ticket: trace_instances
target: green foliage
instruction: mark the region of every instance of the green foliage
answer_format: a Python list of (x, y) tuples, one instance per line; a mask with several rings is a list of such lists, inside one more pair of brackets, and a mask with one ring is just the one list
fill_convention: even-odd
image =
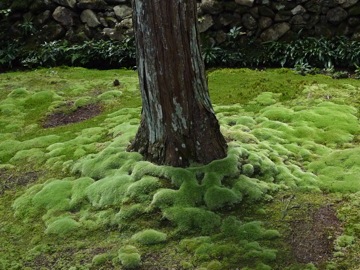
[(135, 63), (135, 50), (133, 38), (128, 38), (121, 42), (108, 40), (86, 41), (80, 44), (70, 44), (65, 41), (56, 41), (46, 42), (40, 45), (40, 49), (28, 52), (26, 57), (20, 61), (23, 65), (32, 68), (40, 66), (59, 66), (61, 65), (90, 67), (95, 68), (101, 68), (132, 67)]
[(167, 238), (167, 236), (166, 234), (153, 229), (147, 229), (134, 234), (131, 238), (131, 239), (141, 244), (146, 245), (150, 245), (162, 243), (166, 242)]
[[(359, 41), (349, 39), (345, 37), (337, 37), (333, 39), (305, 37), (307, 38), (299, 38), (289, 42), (277, 41), (262, 43), (251, 41), (245, 43), (242, 39), (244, 33), (240, 27), (233, 27), (228, 31), (226, 41), (216, 46), (209, 37), (203, 37), (203, 45), (202, 52), (205, 63), (209, 67), (292, 67), (302, 75), (322, 72), (338, 78), (345, 75), (338, 72), (334, 73), (333, 68), (349, 68), (353, 69), (360, 64), (360, 50)], [(39, 67), (59, 66), (63, 65), (96, 68), (134, 67), (135, 63), (135, 49), (134, 38), (127, 38), (120, 42), (111, 40), (94, 40), (86, 41), (80, 44), (70, 44), (65, 41), (52, 41), (39, 44), (35, 50), (30, 50), (25, 46), (14, 46), (15, 42), (9, 41), (6, 36), (0, 47), (0, 62), (6, 69), (21, 65), (32, 68)], [(20, 39), (24, 39), (36, 30), (31, 18), (27, 18), (18, 26), (21, 32)]]
[(21, 56), (21, 52), (18, 43), (17, 45), (17, 42), (2, 41), (4, 40), (0, 41), (0, 70), (3, 68), (8, 68), (10, 69), (17, 65), (17, 61)]

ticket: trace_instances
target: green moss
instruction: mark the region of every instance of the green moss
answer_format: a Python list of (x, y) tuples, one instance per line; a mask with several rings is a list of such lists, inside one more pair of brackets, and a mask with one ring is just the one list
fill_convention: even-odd
[(269, 187), (266, 183), (262, 182), (257, 179), (247, 177), (243, 175), (242, 175), (236, 183), (233, 188), (233, 191), (238, 194), (242, 194), (239, 196), (243, 196), (247, 198), (245, 199), (249, 201), (254, 201), (259, 200), (263, 197), (270, 188)]
[(123, 92), (114, 90), (112, 91), (108, 91), (104, 93), (103, 93), (97, 97), (100, 100), (114, 100), (112, 99), (117, 98), (121, 96)]
[(166, 234), (153, 229), (146, 229), (135, 234), (131, 237), (132, 239), (133, 240), (141, 244), (146, 245), (150, 245), (162, 243), (166, 242), (167, 238), (167, 236)]
[(9, 162), (13, 164), (19, 162), (34, 162), (38, 164), (42, 163), (45, 159), (45, 154), (41, 149), (35, 148), (31, 148), (33, 149), (26, 150), (22, 150), (17, 152), (9, 161)]
[(67, 236), (72, 233), (77, 231), (79, 229), (80, 225), (79, 223), (70, 217), (64, 217), (56, 220), (48, 225), (46, 230), (45, 231), (46, 234), (52, 234), (64, 237), (65, 236)]
[(90, 185), (86, 188), (86, 192), (88, 199), (92, 206), (99, 208), (104, 208), (116, 205), (120, 205), (125, 196), (127, 189), (132, 181), (133, 181), (131, 177), (126, 175), (122, 175), (116, 176), (104, 178)]
[(71, 209), (76, 209), (79, 205), (88, 203), (87, 202), (87, 187), (88, 187), (95, 182), (92, 178), (86, 177), (85, 177), (74, 180), (72, 184), (70, 204)]
[(215, 260), (211, 261), (207, 266), (207, 269), (210, 270), (221, 270), (223, 269), (223, 265), (217, 260)]
[(141, 264), (141, 257), (137, 250), (134, 246), (129, 246), (129, 245), (120, 249), (118, 253), (118, 257), (121, 263), (125, 269), (134, 269), (138, 268)]
[(31, 95), (31, 96), (25, 99), (24, 106), (25, 104), (25, 108), (32, 108), (38, 106), (43, 106), (47, 105), (48, 106), (56, 99), (61, 99), (58, 95), (51, 91), (41, 91)]
[(236, 193), (230, 189), (216, 186), (208, 189), (205, 194), (204, 199), (205, 202), (207, 207), (212, 210), (221, 208), (225, 206), (231, 206), (235, 204), (235, 203), (239, 203), (242, 199), (242, 194), (240, 193)]
[[(222, 131), (229, 142), (228, 156), (204, 166), (194, 164), (189, 168), (174, 168), (156, 165), (143, 161), (140, 154), (126, 152), (127, 145), (133, 138), (138, 127), (141, 110), (136, 75), (131, 71), (92, 71), (77, 68), (29, 71), (26, 79), (14, 74), (0, 74), (0, 87), (4, 90), (0, 96), (0, 168), (14, 170), (31, 161), (46, 174), (37, 183), (54, 176), (52, 180), (25, 188), (23, 195), (20, 187), (10, 192), (21, 196), (12, 204), (16, 217), (43, 232), (43, 222), (50, 237), (43, 238), (39, 232), (33, 243), (64, 235), (72, 248), (77, 235), (88, 235), (80, 241), (96, 248), (100, 242), (111, 249), (127, 243), (134, 232), (149, 229), (164, 230), (181, 243), (175, 253), (173, 237), (167, 240), (165, 253), (155, 247), (141, 247), (150, 253), (162, 252), (165, 261), (182, 260), (187, 267), (198, 268), (221, 264), (222, 269), (244, 268), (255, 269), (284, 268), (283, 256), (277, 259), (275, 250), (266, 246), (283, 249), (278, 230), (267, 230), (278, 225), (270, 216), (276, 210), (266, 208), (266, 204), (280, 190), (299, 191), (318, 190), (349, 192), (357, 191), (359, 175), (358, 152), (359, 126), (356, 100), (360, 84), (356, 81), (332, 81), (320, 76), (297, 77), (289, 70), (254, 71), (250, 70), (218, 70), (209, 73), (210, 90)], [(74, 101), (74, 108), (103, 98), (104, 114), (88, 122), (44, 130), (38, 123), (39, 119), (67, 101)], [(9, 260), (18, 261), (19, 255), (7, 248), (15, 237), (24, 230), (3, 204), (10, 205), (11, 200), (1, 198), (0, 213), (8, 211), (8, 216), (1, 217), (5, 224), (0, 236), (5, 239), (6, 268), (12, 269)], [(351, 198), (352, 206), (341, 207), (340, 216), (349, 224), (344, 234), (354, 238), (354, 243), (340, 248), (339, 255), (347, 258), (349, 250), (356, 250), (356, 237), (360, 230), (358, 226), (357, 196)], [(138, 267), (140, 260), (139, 251), (133, 249), (112, 260), (117, 268), (119, 260), (130, 267)], [(113, 92), (112, 83), (114, 76), (121, 76), (122, 92)], [(309, 198), (323, 198), (322, 192), (310, 193)], [(72, 264), (58, 264), (58, 269), (76, 267)], [(191, 234), (209, 236), (191, 238)], [(71, 261), (80, 261), (80, 254)], [(59, 180), (69, 174), (74, 177)], [(107, 267), (107, 261), (97, 267)], [(325, 97), (331, 94), (331, 103)], [(64, 247), (63, 243), (57, 243), (60, 249)], [(155, 218), (163, 215), (163, 221)], [(350, 256), (357, 257), (356, 251)], [(93, 80), (84, 80), (88, 76)]]
[(335, 242), (335, 250), (341, 250), (342, 248), (351, 246), (354, 242), (355, 240), (354, 236), (346, 235), (342, 235), (338, 237)]
[(321, 181), (323, 188), (327, 189), (331, 191), (348, 192), (360, 191), (360, 184), (358, 180), (360, 176), (360, 170), (359, 172), (360, 162), (359, 156), (360, 154), (360, 148), (354, 148), (352, 149), (338, 150), (331, 153), (322, 157), (318, 160), (314, 161), (309, 164), (309, 169), (318, 175)]
[(92, 259), (92, 265), (97, 266), (95, 267), (101, 266), (105, 264), (109, 261), (111, 261), (112, 257), (111, 254), (105, 253), (101, 254), (99, 254), (95, 255)]
[(126, 193), (126, 196), (137, 201), (142, 202), (146, 200), (150, 200), (151, 198), (151, 193), (160, 188), (160, 184), (159, 179), (154, 177), (148, 176), (144, 176), (141, 180), (137, 181), (129, 186)]
[(22, 88), (18, 88), (11, 91), (8, 95), (9, 98), (14, 98), (14, 99), (27, 97), (30, 93), (25, 87), (20, 87)]
[(132, 204), (134, 205), (127, 206), (123, 205), (118, 213), (115, 215), (114, 219), (114, 223), (118, 225), (120, 225), (124, 223), (126, 221), (128, 221), (140, 216), (145, 213), (145, 207), (141, 204)]
[(253, 100), (258, 104), (268, 106), (273, 104), (276, 103), (277, 100), (273, 97), (277, 96), (274, 93), (270, 92), (264, 92), (260, 94)]
[(77, 108), (81, 107), (94, 103), (93, 98), (89, 97), (82, 97), (78, 98), (74, 103), (74, 106)]
[(70, 209), (70, 203), (71, 191), (72, 185), (70, 181), (55, 180), (51, 181), (44, 185), (42, 189), (34, 195), (32, 199), (32, 203), (34, 207), (40, 210), (63, 211)]
[(179, 207), (173, 207), (165, 209), (164, 213), (164, 217), (171, 221), (172, 223), (176, 225), (178, 229), (182, 232), (186, 232), (197, 231), (204, 235), (214, 233), (212, 232), (217, 231), (220, 225), (221, 221), (220, 217), (216, 214), (210, 211), (204, 210), (200, 208), (190, 207), (185, 208)]

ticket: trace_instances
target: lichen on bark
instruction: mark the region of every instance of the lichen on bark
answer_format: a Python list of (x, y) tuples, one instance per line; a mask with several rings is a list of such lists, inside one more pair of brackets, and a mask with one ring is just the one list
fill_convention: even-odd
[(193, 162), (205, 164), (217, 159), (225, 157), (227, 146), (214, 113), (209, 96), (204, 66), (201, 54), (197, 30), (197, 23), (196, 0), (169, 0), (165, 1), (155, 0), (133, 0), (135, 38), (136, 38), (138, 70), (143, 107), (140, 127), (133, 142), (129, 147), (129, 151), (138, 151), (148, 160), (158, 164), (164, 164), (174, 166), (186, 166)]

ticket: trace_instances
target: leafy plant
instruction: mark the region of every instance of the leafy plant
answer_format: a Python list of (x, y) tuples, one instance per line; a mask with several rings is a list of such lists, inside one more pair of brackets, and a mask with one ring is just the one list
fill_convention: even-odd
[(355, 66), (356, 68), (354, 74), (355, 72), (355, 77), (356, 79), (360, 79), (360, 65), (359, 67), (356, 63)]
[(20, 51), (18, 44), (15, 44), (18, 42), (9, 42), (3, 41), (5, 42), (0, 42), (0, 66), (11, 68), (13, 67), (15, 61), (19, 55)]
[(212, 66), (217, 65), (220, 61), (221, 63), (220, 58), (223, 53), (223, 51), (220, 47), (213, 45), (215, 44), (210, 44), (212, 45), (203, 48), (203, 52), (202, 53), (204, 61), (207, 65)]
[(24, 17), (24, 18), (23, 22), (19, 24), (19, 27), (21, 31), (22, 36), (25, 37), (32, 35), (36, 32), (36, 29), (34, 25), (32, 19), (34, 18), (30, 17)]
[(51, 42), (46, 42), (40, 46), (40, 50), (35, 50), (30, 52), (26, 58), (22, 60), (22, 64), (27, 67), (46, 66), (53, 66), (57, 65), (66, 64), (66, 60), (65, 62), (67, 47), (68, 43), (65, 41), (53, 41)]

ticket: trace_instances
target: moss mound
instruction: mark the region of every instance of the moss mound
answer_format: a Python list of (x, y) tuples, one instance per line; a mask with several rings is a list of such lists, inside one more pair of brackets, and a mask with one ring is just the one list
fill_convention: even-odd
[[(183, 266), (213, 269), (231, 269), (241, 265), (246, 269), (268, 269), (277, 265), (279, 242), (282, 236), (267, 219), (269, 210), (265, 205), (275, 202), (279, 192), (301, 192), (321, 196), (322, 192), (359, 192), (359, 136), (360, 128), (356, 106), (347, 100), (358, 92), (360, 85), (354, 82), (352, 87), (318, 77), (306, 78), (292, 75), (291, 71), (277, 70), (268, 73), (245, 70), (217, 70), (209, 74), (210, 86), (222, 132), (229, 141), (228, 157), (203, 166), (194, 164), (188, 168), (176, 168), (155, 165), (143, 160), (140, 154), (126, 152), (127, 145), (137, 131), (140, 113), (135, 74), (129, 71), (120, 71), (122, 89), (113, 90), (111, 84), (115, 71), (107, 71), (108, 81), (104, 81), (95, 71), (88, 71), (94, 79), (92, 83), (85, 81), (72, 87), (62, 79), (81, 80), (87, 71), (77, 68), (72, 75), (58, 68), (54, 73), (43, 70), (32, 73), (44, 77), (45, 82), (36, 88), (17, 86), (11, 89), (6, 88), (6, 80), (0, 81), (0, 87), (7, 89), (0, 102), (0, 169), (13, 170), (19, 166), (41, 169), (48, 172), (33, 185), (18, 192), (16, 201), (10, 200), (17, 219), (29, 224), (37, 224), (38, 234), (62, 240), (80, 241), (84, 236), (105, 235), (102, 243), (108, 247), (110, 255), (103, 250), (88, 251), (87, 257), (90, 264), (108, 267), (136, 268), (148, 261), (166, 263), (158, 253), (158, 248), (165, 252), (164, 257), (181, 259)], [(69, 102), (77, 107), (97, 101), (104, 105), (104, 111), (95, 118), (66, 126), (44, 129), (39, 124), (44, 116), (61, 108)], [(335, 243), (341, 251), (356, 243), (358, 228), (355, 226)], [(286, 74), (290, 82), (277, 83)], [(43, 240), (30, 239), (35, 244)], [(263, 75), (266, 80), (257, 84)], [(344, 215), (351, 210), (343, 208)], [(179, 247), (171, 246), (180, 241)], [(169, 247), (169, 251), (164, 251), (163, 246)], [(173, 254), (178, 247), (179, 255)], [(356, 220), (358, 214), (351, 212)], [(8, 74), (9, 78), (18, 75)], [(95, 242), (103, 237), (97, 236)], [(4, 264), (10, 266), (8, 260)]]

